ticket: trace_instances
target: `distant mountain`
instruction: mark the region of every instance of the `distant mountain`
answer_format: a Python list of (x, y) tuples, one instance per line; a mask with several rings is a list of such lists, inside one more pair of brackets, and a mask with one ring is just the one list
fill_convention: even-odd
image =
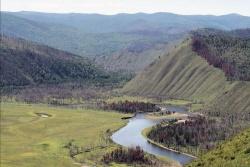
[[(1, 31), (9, 36), (19, 37), (44, 44), (55, 48), (73, 53), (84, 57), (88, 57), (103, 65), (109, 69), (116, 70), (120, 70), (137, 71), (142, 69), (153, 61), (155, 57), (151, 53), (158, 50), (164, 51), (169, 42), (180, 40), (188, 31), (204, 27), (217, 28), (229, 30), (233, 29), (250, 27), (250, 18), (235, 14), (220, 16), (215, 16), (205, 15), (206, 16), (193, 15), (187, 16), (168, 13), (163, 13), (147, 14), (143, 13), (133, 14), (103, 15), (93, 14), (62, 14), (48, 13), (26, 12), (1, 12), (1, 16), (2, 22)], [(141, 63), (143, 51), (145, 56), (146, 63)], [(119, 61), (112, 61), (117, 55), (119, 55)], [(121, 67), (120, 62), (124, 63)], [(137, 69), (138, 63), (140, 67)]]
[(114, 83), (119, 81), (118, 77), (112, 76), (103, 70), (97, 67), (88, 59), (55, 49), (50, 47), (44, 46), (21, 39), (16, 39), (11, 37), (1, 36), (0, 56), (0, 60), (1, 64), (0, 71), (0, 87), (9, 86), (24, 86), (28, 85), (51, 84), (55, 84), (69, 82), (81, 82), (86, 84), (89, 83), (101, 83), (114, 82)]
[(148, 14), (144, 13), (130, 14), (104, 15), (96, 14), (82, 14), (78, 13), (64, 14), (49, 13), (29, 12), (25, 12), (10, 13), (16, 16), (24, 18), (29, 20), (42, 22), (45, 23), (54, 23), (71, 26), (76, 28), (80, 28), (83, 32), (90, 33), (99, 33), (122, 32), (128, 32), (146, 30), (154, 30), (163, 31), (167, 28), (174, 28), (191, 29), (201, 27), (209, 27), (213, 28), (230, 30), (231, 29), (246, 28), (250, 28), (250, 18), (236, 14), (231, 14), (219, 16), (207, 15), (181, 15), (169, 13), (160, 13)]

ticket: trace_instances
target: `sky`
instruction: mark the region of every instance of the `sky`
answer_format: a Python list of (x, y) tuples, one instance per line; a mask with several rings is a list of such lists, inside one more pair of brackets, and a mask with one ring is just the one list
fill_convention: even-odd
[(120, 13), (135, 13), (142, 12), (146, 13), (165, 12), (169, 12), (179, 14), (189, 15), (194, 14), (200, 14), (204, 15), (208, 14), (217, 15), (222, 15), (232, 13), (237, 13), (243, 15), (250, 16), (250, 0), (1, 0), (1, 11), (34, 11), (56, 13), (91, 13), (108, 14), (108, 15)]

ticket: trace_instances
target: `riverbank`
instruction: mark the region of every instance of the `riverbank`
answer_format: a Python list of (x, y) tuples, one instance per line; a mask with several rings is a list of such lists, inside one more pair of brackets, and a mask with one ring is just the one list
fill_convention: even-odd
[(186, 119), (188, 116), (188, 114), (184, 113), (178, 113), (178, 112), (167, 114), (162, 115), (160, 112), (155, 112), (153, 113), (147, 113), (145, 117), (148, 119), (156, 120), (169, 119)]
[(148, 132), (153, 128), (151, 127), (147, 128), (146, 128), (142, 131), (141, 135), (142, 133), (143, 137), (145, 137), (148, 142), (158, 147), (171, 151), (176, 153), (185, 155), (195, 159), (197, 158), (196, 156), (186, 153), (178, 151), (174, 149), (169, 148), (159, 143), (152, 140), (147, 137)]

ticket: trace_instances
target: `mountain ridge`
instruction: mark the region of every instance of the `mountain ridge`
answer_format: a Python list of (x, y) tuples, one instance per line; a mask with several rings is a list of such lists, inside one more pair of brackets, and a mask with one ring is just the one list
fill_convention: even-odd
[(221, 69), (209, 64), (205, 59), (197, 54), (192, 48), (192, 39), (190, 38), (184, 41), (173, 51), (158, 59), (128, 83), (125, 86), (122, 90), (122, 92), (133, 95), (149, 96), (171, 98), (185, 99), (204, 103), (214, 107), (216, 112), (219, 110), (223, 111), (233, 112), (237, 109), (237, 112), (250, 112), (250, 81), (229, 80)]

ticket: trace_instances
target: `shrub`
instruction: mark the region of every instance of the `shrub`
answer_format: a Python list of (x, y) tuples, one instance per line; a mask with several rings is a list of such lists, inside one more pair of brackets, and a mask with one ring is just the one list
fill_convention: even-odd
[(134, 148), (133, 147), (131, 148), (125, 149), (121, 148), (121, 147), (116, 149), (111, 152), (104, 155), (102, 159), (103, 162), (107, 164), (111, 163), (109, 162), (127, 163), (129, 164), (136, 163), (150, 165), (154, 165), (155, 163), (146, 156), (145, 155), (144, 151), (138, 146)]

